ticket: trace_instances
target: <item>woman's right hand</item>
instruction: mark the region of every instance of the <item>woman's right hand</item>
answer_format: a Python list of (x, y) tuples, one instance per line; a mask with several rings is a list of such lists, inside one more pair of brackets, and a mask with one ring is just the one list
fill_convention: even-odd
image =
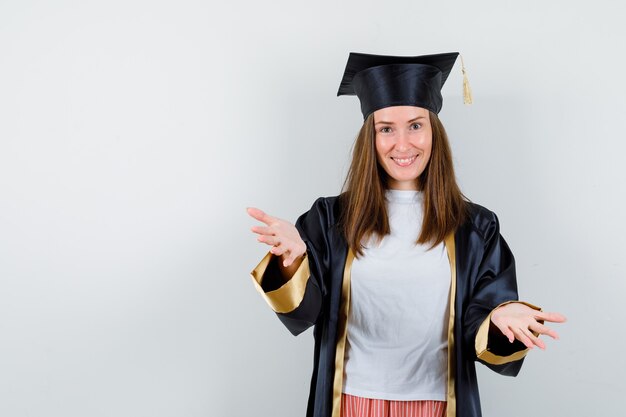
[(273, 246), (269, 251), (273, 254), (281, 257), (282, 264), (285, 268), (291, 266), (295, 261), (300, 259), (306, 252), (306, 245), (295, 226), (287, 221), (271, 216), (259, 209), (250, 207), (246, 209), (250, 216), (261, 222), (266, 224), (266, 226), (255, 226), (251, 228), (251, 231), (259, 235), (257, 239), (260, 242)]

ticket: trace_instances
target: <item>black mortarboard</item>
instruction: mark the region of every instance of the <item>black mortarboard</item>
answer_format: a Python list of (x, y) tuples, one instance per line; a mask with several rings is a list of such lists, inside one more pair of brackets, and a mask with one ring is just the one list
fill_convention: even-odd
[[(411, 105), (425, 108), (439, 114), (443, 102), (441, 90), (454, 64), (459, 53), (455, 52), (409, 57), (390, 56), (356, 53), (352, 52), (349, 56), (345, 71), (337, 95), (357, 95), (361, 103), (361, 110), (365, 119), (376, 110), (390, 106)], [(466, 103), (471, 103), (471, 93), (465, 76), (464, 81), (464, 94)]]

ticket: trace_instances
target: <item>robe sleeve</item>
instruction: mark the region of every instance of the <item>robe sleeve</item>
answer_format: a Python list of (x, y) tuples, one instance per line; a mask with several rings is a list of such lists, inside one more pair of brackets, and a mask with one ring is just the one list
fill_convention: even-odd
[[(515, 376), (519, 372), (524, 358), (528, 351), (525, 345), (516, 339), (512, 344), (491, 322), (491, 314), (499, 306), (513, 302), (518, 302), (518, 297), (514, 257), (504, 238), (500, 235), (498, 217), (490, 211), (490, 216), (484, 235), (484, 253), (478, 268), (477, 277), (470, 296), (470, 300), (464, 314), (464, 334), (466, 346), (474, 348), (474, 358), (496, 372), (504, 375)], [(539, 310), (536, 306), (523, 302), (532, 308)]]
[(277, 264), (279, 257), (268, 252), (251, 273), (253, 282), (259, 292), (281, 321), (293, 335), (298, 335), (316, 323), (321, 313), (323, 301), (327, 292), (324, 280), (328, 262), (327, 219), (327, 207), (323, 198), (319, 198), (313, 205), (310, 210), (300, 216), (295, 225), (300, 235), (307, 247), (307, 252), (299, 267), (292, 277), (285, 282)]

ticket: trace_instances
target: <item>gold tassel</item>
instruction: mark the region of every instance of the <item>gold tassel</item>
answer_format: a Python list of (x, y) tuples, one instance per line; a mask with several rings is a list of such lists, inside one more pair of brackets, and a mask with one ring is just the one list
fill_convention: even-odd
[(459, 54), (461, 58), (462, 67), (463, 79), (463, 92), (464, 104), (472, 104), (473, 102), (472, 94), (467, 75), (462, 56)]

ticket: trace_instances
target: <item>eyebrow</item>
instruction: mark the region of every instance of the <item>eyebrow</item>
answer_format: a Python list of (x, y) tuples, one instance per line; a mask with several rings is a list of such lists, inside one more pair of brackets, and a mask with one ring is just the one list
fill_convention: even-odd
[[(425, 116), (419, 116), (415, 118), (408, 121), (407, 123), (409, 124), (421, 119), (425, 119)], [(374, 124), (376, 125), (380, 124), (393, 125), (394, 123), (395, 122), (384, 121), (379, 121)]]

